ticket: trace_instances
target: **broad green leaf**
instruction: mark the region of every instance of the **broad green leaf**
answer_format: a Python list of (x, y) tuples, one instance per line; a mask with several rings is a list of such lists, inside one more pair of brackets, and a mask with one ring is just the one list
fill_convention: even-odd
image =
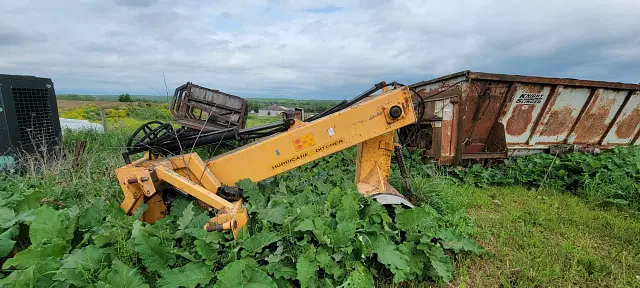
[(17, 236), (19, 232), (18, 226), (14, 226), (5, 231), (1, 234), (0, 235), (0, 258), (6, 257), (12, 251), (16, 241), (12, 239)]
[(349, 273), (347, 278), (344, 283), (338, 287), (346, 288), (362, 288), (375, 287), (375, 283), (372, 275), (370, 271), (360, 263), (356, 263), (356, 269)]
[(437, 246), (433, 246), (428, 254), (430, 261), (431, 266), (432, 266), (435, 273), (439, 279), (445, 282), (449, 282), (452, 278), (452, 268), (453, 264), (451, 258), (446, 255), (442, 247)]
[(169, 266), (175, 264), (175, 254), (170, 251), (171, 245), (167, 245), (167, 243), (163, 243), (159, 238), (149, 235), (146, 232), (142, 231), (142, 222), (135, 220), (132, 231), (132, 238), (134, 242), (134, 249), (139, 253), (143, 263), (147, 268), (148, 270), (161, 273), (167, 271)]
[(279, 192), (283, 194), (287, 194), (286, 183), (285, 181), (280, 181), (279, 184)]
[(189, 202), (183, 211), (182, 215), (176, 222), (178, 225), (178, 230), (176, 233), (176, 238), (181, 238), (184, 233), (184, 231), (192, 220), (193, 220), (195, 213), (193, 210), (193, 206), (192, 202)]
[(463, 235), (451, 228), (449, 228), (441, 231), (438, 236), (441, 239), (443, 248), (452, 250), (457, 253), (461, 251), (464, 251), (476, 253), (482, 253), (485, 251), (483, 247), (478, 244), (477, 242), (470, 238)]
[(331, 234), (332, 238), (332, 243), (337, 246), (351, 246), (356, 233), (357, 225), (355, 221), (343, 221), (337, 225), (336, 230)]
[(329, 226), (332, 220), (333, 219), (331, 219), (327, 217), (318, 217), (313, 220), (315, 229), (313, 231), (315, 237), (319, 243), (327, 245), (331, 244), (331, 240), (329, 236), (332, 232), (332, 228), (331, 230)]
[(336, 219), (338, 222), (353, 221), (359, 221), (359, 210), (360, 212), (359, 198), (362, 197), (354, 192), (347, 192), (342, 198), (336, 214)]
[(94, 199), (89, 207), (81, 211), (79, 219), (79, 229), (84, 230), (88, 230), (103, 224), (108, 212), (115, 212), (113, 211), (109, 211), (108, 206), (109, 205), (106, 201), (99, 199)]
[[(340, 263), (340, 265), (336, 262), (332, 260), (328, 262), (327, 263), (327, 264), (322, 267), (324, 270), (325, 274), (327, 274), (332, 275), (334, 279), (338, 280), (342, 279), (343, 275), (345, 272), (345, 267), (351, 267), (352, 265), (344, 263)], [(329, 277), (324, 277), (327, 278)]]
[(326, 204), (328, 209), (332, 209), (338, 206), (339, 205), (343, 195), (343, 191), (338, 187), (334, 187), (331, 191), (328, 196)]
[(197, 262), (200, 260), (197, 258), (188, 251), (186, 251), (183, 249), (175, 249), (174, 248), (173, 253), (186, 259), (193, 262)]
[(266, 260), (270, 263), (274, 263), (279, 262), (287, 256), (284, 254), (284, 246), (282, 242), (278, 242), (277, 244), (278, 246), (276, 249), (276, 251), (267, 256), (265, 259)]
[(410, 272), (406, 273), (408, 279), (413, 279), (420, 276), (424, 274), (425, 262), (429, 261), (428, 256), (422, 251), (417, 249), (415, 242), (404, 242), (397, 246), (398, 251), (408, 257), (408, 265), (410, 268)]
[(119, 260), (115, 258), (112, 264), (112, 269), (104, 276), (102, 280), (106, 285), (106, 287), (123, 288), (147, 288), (150, 286), (145, 283), (138, 270), (130, 267)]
[(393, 242), (382, 236), (374, 235), (369, 238), (372, 240), (371, 247), (374, 253), (376, 253), (378, 261), (388, 267), (394, 273), (394, 282), (398, 283), (405, 280), (406, 274), (409, 271), (408, 260), (407, 256), (397, 251)]
[(9, 267), (13, 267), (17, 269), (26, 269), (34, 265), (53, 261), (57, 264), (59, 259), (68, 252), (70, 248), (68, 244), (60, 241), (49, 244), (42, 245), (40, 244), (31, 246), (26, 249), (19, 252), (12, 258), (10, 258), (3, 264), (2, 269), (8, 269)]
[(245, 256), (249, 256), (253, 255), (262, 251), (262, 249), (270, 244), (279, 240), (283, 237), (274, 232), (260, 232), (253, 235), (248, 239), (244, 241), (242, 245), (243, 249), (242, 254)]
[(250, 258), (244, 258), (246, 259), (237, 260), (224, 267), (221, 271), (217, 273), (217, 280), (214, 287), (219, 288), (234, 288), (238, 287), (255, 288), (277, 288), (276, 284), (271, 277), (270, 277), (263, 271), (259, 269), (255, 260)]
[(16, 187), (0, 187), (4, 189), (0, 189), (0, 207), (15, 207), (17, 203), (18, 203), (24, 199), (23, 193), (23, 189), (19, 189)]
[(266, 208), (266, 199), (264, 195), (260, 191), (257, 183), (252, 182), (247, 179), (243, 179), (236, 184), (243, 190), (243, 195), (248, 198), (248, 202), (249, 206), (251, 212)]
[(220, 245), (219, 245), (215, 243), (207, 243), (202, 240), (198, 239), (194, 241), (194, 242), (196, 250), (199, 256), (203, 258), (206, 262), (211, 263), (219, 258), (218, 252), (219, 250)]
[(225, 238), (225, 233), (216, 231), (208, 232), (201, 227), (197, 228), (189, 228), (185, 230), (185, 232), (195, 238), (203, 241), (207, 243), (216, 243), (227, 242), (228, 240), (229, 239)]
[(172, 239), (176, 238), (174, 226), (169, 217), (165, 217), (151, 225), (144, 225), (141, 227), (142, 231), (151, 236), (154, 236), (164, 240), (167, 239)]
[(30, 240), (32, 244), (41, 244), (50, 243), (58, 240), (67, 241), (72, 240), (75, 228), (75, 221), (71, 221), (65, 210), (57, 211), (47, 206), (42, 206), (35, 211), (35, 218), (31, 223), (29, 231)]
[(53, 278), (53, 280), (63, 281), (78, 286), (84, 286), (92, 283), (97, 282), (99, 273), (110, 264), (108, 257), (105, 253), (105, 250), (93, 245), (91, 245), (84, 248), (73, 250), (70, 255), (61, 261), (62, 266), (61, 267)]
[(328, 264), (331, 259), (328, 252), (324, 247), (321, 247), (317, 249), (316, 253), (315, 258), (318, 262), (320, 266), (324, 266)]
[(0, 223), (6, 223), (11, 222), (16, 215), (15, 211), (13, 209), (6, 207), (4, 207), (0, 206)]
[(431, 228), (436, 225), (434, 220), (437, 215), (434, 211), (425, 209), (424, 207), (416, 207), (412, 209), (407, 209), (396, 214), (395, 221), (397, 227), (402, 230), (406, 230), (413, 231), (419, 229)]
[(15, 209), (18, 213), (23, 212), (30, 210), (37, 209), (40, 205), (40, 201), (42, 198), (42, 191), (34, 189), (29, 189), (21, 194), (23, 198), (20, 201), (16, 202)]
[(337, 264), (331, 256), (329, 256), (330, 252), (329, 252), (328, 248), (323, 247), (319, 247), (315, 253), (315, 258), (319, 265), (325, 272), (327, 274), (333, 275), (335, 279), (340, 279), (344, 272), (345, 267)]
[(293, 267), (288, 266), (284, 264), (281, 262), (275, 262), (273, 263), (269, 263), (266, 267), (267, 271), (272, 274), (273, 274), (274, 278), (279, 278), (288, 279), (292, 280), (296, 278), (297, 272), (297, 270)]
[[(132, 241), (132, 239), (130, 239), (131, 233), (127, 226), (117, 224), (112, 222), (119, 220), (114, 220), (111, 216), (107, 216), (107, 218), (104, 225), (95, 228), (94, 233), (93, 240), (96, 245), (100, 247), (103, 247), (109, 244), (116, 243), (123, 240)], [(86, 236), (91, 233), (85, 233)]]
[(371, 220), (375, 223), (387, 223), (392, 222), (392, 219), (390, 218), (386, 209), (383, 205), (376, 201), (370, 201), (364, 211), (364, 218)]
[(203, 263), (197, 263), (191, 262), (182, 267), (176, 268), (168, 272), (162, 274), (162, 278), (158, 282), (158, 287), (163, 288), (183, 287), (190, 288), (194, 288), (200, 284), (202, 288), (210, 282), (214, 275), (210, 266)]
[(296, 216), (300, 219), (308, 219), (312, 218), (317, 217), (324, 212), (323, 206), (308, 204), (306, 205), (295, 205), (296, 209)]
[(315, 287), (315, 283), (317, 280), (316, 272), (319, 268), (315, 262), (311, 261), (304, 255), (300, 255), (297, 260), (296, 265), (297, 270), (297, 274), (296, 278), (300, 281), (301, 287)]
[(10, 239), (4, 238), (0, 238), (0, 258), (3, 258), (10, 254), (13, 249), (15, 245), (16, 241)]
[(334, 187), (333, 185), (327, 183), (321, 182), (318, 182), (314, 183), (318, 188), (321, 194), (326, 194), (328, 195)]
[(211, 217), (210, 217), (208, 212), (204, 211), (196, 214), (188, 225), (186, 226), (185, 231), (189, 229), (198, 229), (206, 232), (203, 228), (203, 227), (206, 223), (210, 221)]
[[(277, 287), (278, 288), (286, 288), (297, 287), (293, 284), (292, 280), (290, 280), (282, 278), (277, 278), (273, 280), (276, 283)], [(332, 286), (327, 286), (330, 287)]]
[(189, 199), (186, 197), (182, 195), (178, 195), (171, 203), (170, 210), (171, 215), (176, 217), (177, 218), (183, 215), (183, 213), (187, 206), (193, 202), (193, 200)]
[(296, 226), (295, 231), (313, 231), (315, 228), (312, 219), (307, 219), (309, 218), (305, 219)]
[(29, 210), (21, 212), (15, 216), (9, 221), (2, 224), (0, 224), (0, 228), (4, 228), (5, 229), (13, 226), (20, 223), (26, 223), (28, 224), (33, 221), (35, 217), (34, 212), (35, 214), (35, 210)]
[(4, 287), (25, 288), (37, 287), (38, 280), (41, 278), (39, 273), (36, 270), (36, 266), (31, 266), (26, 269), (14, 271), (5, 278), (0, 279), (0, 287)]
[(279, 224), (283, 224), (284, 221), (286, 217), (286, 212), (284, 208), (279, 206), (280, 207), (275, 207), (263, 209), (259, 211), (259, 218), (273, 223)]

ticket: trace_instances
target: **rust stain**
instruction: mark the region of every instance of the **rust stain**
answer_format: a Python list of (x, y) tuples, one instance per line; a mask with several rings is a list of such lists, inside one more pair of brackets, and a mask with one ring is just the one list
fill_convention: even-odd
[[(605, 121), (609, 115), (611, 107), (615, 104), (615, 99), (606, 99), (602, 104), (597, 106), (595, 105), (589, 107), (588, 112), (580, 118), (580, 123), (574, 132), (576, 136), (574, 143), (595, 143), (607, 129), (608, 125)], [(597, 103), (600, 95), (595, 94), (592, 103)]]
[(555, 136), (562, 135), (568, 131), (571, 127), (575, 120), (575, 116), (572, 116), (573, 109), (569, 106), (565, 106), (560, 109), (552, 111), (549, 116), (540, 134), (542, 136)]
[(627, 139), (633, 136), (636, 128), (640, 122), (640, 106), (635, 108), (632, 112), (619, 122), (615, 132), (616, 137), (622, 139)]
[(514, 108), (513, 112), (511, 116), (507, 122), (506, 131), (509, 135), (516, 136), (524, 134), (532, 120), (532, 113), (535, 107), (534, 105), (526, 104), (517, 104)]
[(636, 84), (631, 84), (610, 82), (561, 78), (552, 78), (532, 76), (513, 75), (476, 72), (469, 72), (468, 77), (475, 80), (489, 80), (511, 82), (515, 82), (534, 83), (546, 85), (554, 85), (577, 86), (601, 88), (632, 90), (639, 90), (640, 85)]

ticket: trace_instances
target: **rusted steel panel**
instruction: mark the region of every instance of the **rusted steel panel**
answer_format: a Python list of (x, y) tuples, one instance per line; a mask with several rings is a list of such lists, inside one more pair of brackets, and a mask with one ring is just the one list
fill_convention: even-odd
[(529, 141), (529, 145), (555, 143), (564, 143), (580, 112), (580, 107), (583, 107), (590, 94), (590, 88), (581, 88), (557, 86), (555, 95), (551, 98), (543, 117), (535, 130), (534, 136)]
[(640, 91), (633, 92), (626, 104), (622, 109), (620, 114), (602, 143), (603, 145), (626, 144), (630, 144), (636, 134), (637, 135), (640, 131)]
[(620, 107), (628, 91), (624, 90), (597, 89), (594, 94), (584, 113), (576, 125), (574, 131), (568, 136), (567, 144), (589, 144), (596, 145), (603, 136), (617, 111)]
[(248, 114), (248, 101), (240, 97), (200, 86), (189, 82), (175, 89), (174, 97), (170, 107), (171, 114), (176, 118), (176, 122), (181, 125), (193, 129), (207, 131), (212, 131), (236, 127), (240, 129), (245, 127), (246, 121)]
[(619, 145), (638, 144), (640, 136), (640, 84), (633, 84), (560, 78), (497, 74), (465, 71), (410, 85), (427, 101), (422, 127), (431, 127), (434, 141), (426, 155), (434, 156), (442, 163), (449, 163), (452, 158), (456, 164), (463, 159), (483, 159), (500, 158), (513, 155), (525, 155), (549, 150), (552, 145), (572, 145), (607, 148)]
[[(462, 72), (457, 75), (452, 75), (451, 78), (436, 82), (417, 84), (412, 85), (420, 95), (426, 101), (425, 108), (425, 112), (423, 118), (420, 122), (423, 127), (431, 126), (434, 132), (439, 135), (433, 137), (432, 145), (427, 149), (426, 153), (439, 155), (438, 159), (442, 163), (447, 163), (451, 162), (455, 154), (458, 126), (458, 112), (456, 108), (457, 102), (467, 89), (467, 79)], [(418, 147), (422, 143), (417, 143), (413, 146), (421, 149), (426, 147)]]
[[(506, 111), (504, 116), (497, 119), (505, 126), (506, 134), (506, 141), (509, 143), (523, 143), (527, 141), (532, 126), (540, 111), (541, 105), (549, 94), (550, 88), (545, 86), (529, 84), (517, 84), (508, 96), (507, 93), (508, 83), (500, 83), (493, 86), (500, 85), (503, 89), (492, 91), (489, 97), (493, 97), (500, 101), (506, 100)], [(494, 121), (486, 121), (486, 128), (482, 130), (475, 129), (477, 134), (477, 146), (481, 148), (476, 152), (482, 152), (486, 138), (496, 121), (492, 119)], [(483, 114), (483, 119), (479, 119), (475, 125), (479, 126), (482, 120), (494, 117), (502, 112), (498, 110), (501, 106), (494, 105), (494, 109), (488, 110), (482, 106), (477, 107)], [(471, 94), (469, 99), (472, 99)]]
[(490, 133), (500, 114), (500, 110), (503, 106), (503, 102), (509, 97), (511, 92), (509, 83), (480, 81), (470, 82), (468, 86), (468, 91), (463, 103), (471, 113), (464, 116), (461, 134), (466, 138), (461, 139), (464, 146), (463, 153), (472, 153), (485, 152), (485, 145), (488, 139)]
[[(556, 78), (532, 76), (499, 74), (465, 71), (470, 80), (471, 79), (512, 82), (527, 83), (534, 83), (548, 85), (559, 85), (585, 87), (602, 88), (629, 90), (638, 90), (638, 84), (634, 84), (615, 82), (611, 82), (587, 80), (582, 80), (570, 78)], [(459, 74), (457, 73), (453, 75)]]

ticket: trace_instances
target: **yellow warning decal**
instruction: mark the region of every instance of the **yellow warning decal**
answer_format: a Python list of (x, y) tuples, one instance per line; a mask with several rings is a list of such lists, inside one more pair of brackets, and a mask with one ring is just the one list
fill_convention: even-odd
[(297, 152), (306, 149), (315, 145), (315, 140), (312, 133), (310, 133), (297, 138), (295, 138), (292, 142)]

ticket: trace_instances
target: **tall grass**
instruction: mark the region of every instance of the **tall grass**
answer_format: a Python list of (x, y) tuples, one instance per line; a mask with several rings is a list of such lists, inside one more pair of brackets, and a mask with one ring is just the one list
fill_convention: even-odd
[[(4, 175), (6, 181), (17, 181), (29, 186), (41, 189), (45, 198), (54, 199), (69, 204), (87, 205), (85, 200), (96, 197), (116, 202), (121, 201), (122, 197), (115, 175), (115, 169), (125, 164), (119, 154), (125, 151), (123, 146), (130, 131), (115, 130), (105, 133), (88, 130), (79, 132), (69, 131), (64, 132), (64, 139), (62, 148), (46, 153), (18, 153), (17, 160), (20, 170), (14, 173)], [(73, 157), (76, 141), (87, 141), (87, 145), (84, 153), (75, 166)]]

